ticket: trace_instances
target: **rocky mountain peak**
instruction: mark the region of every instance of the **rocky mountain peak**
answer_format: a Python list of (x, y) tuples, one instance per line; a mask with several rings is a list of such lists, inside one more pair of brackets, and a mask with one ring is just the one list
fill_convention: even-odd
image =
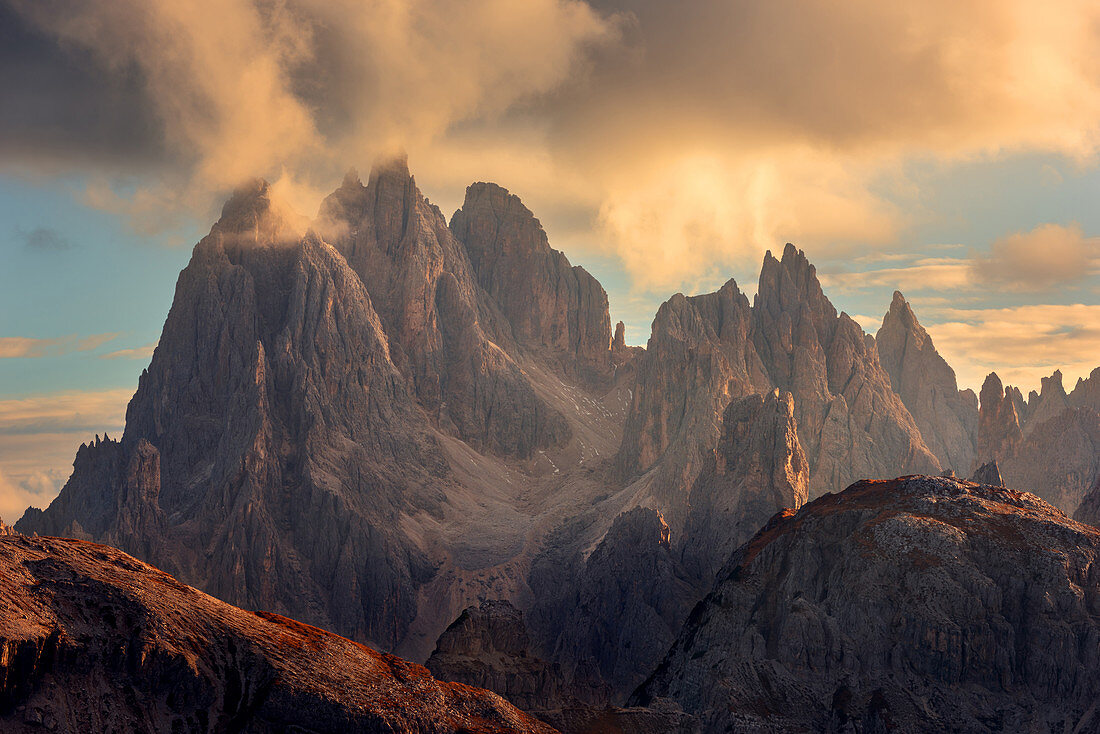
[(938, 353), (931, 338), (900, 291), (895, 291), (892, 303), (874, 340), (880, 362), (890, 379), (891, 385), (909, 411), (920, 430), (922, 439), (944, 467), (967, 473), (974, 465), (977, 449), (978, 401), (972, 390), (959, 391), (954, 371)]
[(611, 327), (606, 293), (595, 278), (581, 267), (571, 266), (564, 254), (551, 248), (542, 225), (519, 198), (496, 184), (479, 182), (468, 187), (462, 207), (451, 217), (450, 228), (469, 255), (478, 283), (491, 297), (509, 323), (511, 334), (520, 345), (558, 363), (563, 370), (599, 384), (606, 382), (611, 373)]
[(995, 459), (978, 467), (970, 478), (970, 481), (980, 484), (992, 486), (1005, 486), (997, 461)]
[(294, 242), (304, 234), (308, 227), (306, 218), (294, 211), (291, 206), (274, 195), (268, 182), (262, 179), (254, 179), (237, 188), (223, 206), (220, 218), (210, 231), (219, 235), (228, 244), (270, 245)]
[(984, 462), (994, 458), (1002, 458), (1010, 454), (1022, 438), (1020, 411), (1024, 405), (1018, 390), (1011, 387), (1005, 388), (997, 374), (993, 372), (986, 377), (980, 392), (980, 405), (978, 431), (978, 460)]

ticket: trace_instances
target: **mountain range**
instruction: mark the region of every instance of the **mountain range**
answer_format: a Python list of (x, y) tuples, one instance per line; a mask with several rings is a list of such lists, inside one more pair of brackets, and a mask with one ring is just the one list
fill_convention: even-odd
[[(518, 198), (493, 183), (473, 183), (449, 223), (419, 190), (403, 158), (376, 165), (365, 183), (351, 171), (310, 222), (292, 211), (260, 180), (236, 191), (181, 273), (158, 346), (127, 409), (125, 433), (80, 446), (69, 481), (47, 509), (28, 508), (15, 532), (107, 543), (230, 605), (281, 615), (426, 665), (436, 677), (493, 690), (562, 731), (787, 730), (881, 731), (903, 721), (915, 730), (1045, 727), (1060, 715), (1092, 731), (1088, 676), (1096, 673), (1098, 579), (1092, 570), (1100, 508), (1100, 367), (1067, 394), (1057, 371), (1027, 398), (991, 373), (979, 394), (964, 390), (899, 291), (873, 336), (830, 303), (807, 256), (791, 244), (765, 256), (752, 303), (732, 279), (713, 294), (673, 296), (658, 309), (646, 348), (627, 346), (622, 323), (612, 329), (607, 295), (597, 280), (551, 247), (540, 223)], [(92, 553), (90, 545), (12, 540), (30, 560)], [(967, 582), (966, 602), (937, 607)], [(943, 692), (966, 684), (965, 701)], [(928, 595), (915, 607), (912, 588)]]

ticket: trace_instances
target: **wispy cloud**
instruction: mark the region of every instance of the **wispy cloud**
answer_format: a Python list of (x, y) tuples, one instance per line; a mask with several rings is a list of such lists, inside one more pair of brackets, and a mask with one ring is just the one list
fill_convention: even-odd
[(72, 248), (71, 241), (55, 229), (50, 227), (39, 226), (29, 230), (17, 228), (15, 232), (16, 239), (23, 243), (26, 248), (31, 250), (55, 252), (67, 250)]
[(154, 342), (149, 344), (138, 347), (121, 349), (100, 355), (100, 359), (150, 359), (157, 346), (158, 342)]
[(56, 338), (0, 337), (0, 359), (11, 358), (30, 358), (53, 357), (76, 352), (92, 351), (120, 335), (116, 332), (86, 336), (70, 335)]
[(937, 323), (925, 324), (940, 352), (957, 371), (960, 385), (977, 389), (988, 372), (996, 371), (1004, 382), (1018, 385), (1025, 391), (1038, 387), (1041, 377), (1049, 376), (1055, 369), (1062, 369), (1067, 388), (1100, 365), (1100, 305), (1075, 304), (1071, 305), (1030, 305), (1011, 308), (973, 309), (950, 308), (930, 309), (919, 316), (930, 315)]

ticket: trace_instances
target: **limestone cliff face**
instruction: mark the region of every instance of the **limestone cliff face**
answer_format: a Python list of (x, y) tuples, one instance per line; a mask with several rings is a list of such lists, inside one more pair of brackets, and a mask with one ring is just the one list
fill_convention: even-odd
[(970, 472), (977, 457), (978, 401), (972, 390), (959, 391), (954, 371), (936, 350), (931, 338), (922, 326), (900, 292), (895, 291), (892, 303), (875, 338), (880, 363), (890, 379), (891, 384), (914, 419), (925, 443), (945, 468), (953, 468), (960, 472)]
[(456, 731), (550, 734), (554, 731), (486, 691), (435, 681), (424, 668), (273, 613), (244, 611), (216, 600), (113, 548), (75, 540), (5, 536), (0, 542), (0, 729), (14, 734), (47, 731), (63, 734), (116, 731), (157, 731), (201, 734), (209, 731), (394, 732), (452, 733)]
[(803, 253), (788, 243), (780, 260), (766, 254), (753, 307), (753, 341), (774, 386), (793, 394), (799, 436), (811, 464), (811, 496), (839, 490), (859, 478), (936, 471), (941, 467), (922, 439), (919, 430), (879, 362), (874, 343), (849, 316), (837, 313), (823, 293), (815, 270)]
[(1071, 406), (1075, 407), (1090, 408), (1100, 413), (1100, 366), (1093, 370), (1088, 378), (1079, 378), (1073, 392), (1067, 397)]
[(269, 608), (391, 648), (400, 639), (415, 610), (416, 588), (432, 575), (434, 567), (417, 544), (401, 533), (399, 519), (405, 513), (438, 511), (448, 479), (447, 464), (390, 354), (386, 337), (365, 287), (338, 252), (312, 234), (301, 238), (289, 228), (261, 182), (234, 196), (179, 278), (175, 298), (156, 351), (129, 406), (124, 438), (80, 449), (69, 483), (45, 512), (29, 511), (19, 523), (21, 531), (90, 537), (141, 555), (225, 600), (251, 608)]
[(1005, 388), (995, 372), (987, 376), (980, 391), (980, 405), (978, 435), (978, 461), (983, 462), (993, 458), (1002, 458), (1012, 453), (1022, 437), (1021, 414), (1026, 407), (1020, 391), (1012, 386)]
[(751, 312), (748, 301), (731, 279), (717, 293), (688, 297), (678, 294), (661, 306), (653, 322), (652, 334), (645, 352), (637, 361), (633, 396), (623, 432), (623, 442), (615, 462), (620, 477), (632, 479), (655, 468), (656, 475), (646, 479), (675, 528), (683, 522), (688, 491), (718, 440), (722, 412), (732, 398), (767, 390), (769, 382), (751, 341)]
[(457, 682), (494, 691), (522, 710), (530, 712), (559, 709), (570, 696), (559, 666), (547, 662), (535, 654), (522, 612), (506, 601), (489, 600), (468, 608), (443, 632), (425, 666), (439, 680)]
[(864, 482), (779, 515), (734, 555), (711, 594), (694, 610), (664, 662), (636, 696), (636, 703), (669, 696), (700, 718), (705, 732), (741, 731), (1088, 731), (1097, 728), (1095, 702), (1100, 690), (1100, 660), (1093, 652), (1100, 633), (1099, 530), (1074, 522), (1034, 495), (939, 477), (913, 477), (892, 481)]
[(564, 254), (551, 248), (541, 224), (518, 198), (496, 184), (476, 183), (468, 187), (463, 205), (452, 217), (450, 227), (469, 255), (478, 283), (494, 300), (510, 326), (511, 334), (519, 344), (560, 365), (567, 373), (576, 374), (591, 382), (602, 385), (610, 378), (612, 337), (607, 295), (598, 281), (582, 268), (571, 266)]
[(693, 486), (690, 497), (690, 509), (685, 527), (682, 554), (686, 568), (707, 587), (734, 550), (749, 539), (776, 513), (785, 508), (797, 509), (808, 500), (809, 466), (798, 437), (794, 416), (794, 403), (792, 395), (775, 390), (765, 395), (756, 394), (733, 400), (725, 411), (721, 436), (714, 455)]
[(352, 173), (322, 205), (318, 229), (342, 254), (361, 279), (377, 308), (395, 364), (408, 381), (421, 406), (444, 427), (452, 426), (459, 437), (482, 449), (522, 458), (569, 439), (569, 428), (562, 416), (539, 398), (506, 348), (513, 342), (504, 316), (480, 286), (466, 250), (449, 229), (440, 211), (422, 196), (403, 159), (375, 167), (366, 187)]
[[(575, 688), (582, 688), (586, 681), (604, 681), (609, 687), (612, 702), (620, 701), (639, 684), (664, 654), (697, 596), (671, 545), (669, 528), (658, 511), (646, 508), (635, 508), (619, 516), (583, 565), (563, 607), (567, 610), (560, 624), (553, 650)], [(586, 671), (591, 666), (595, 675)]]
[(1006, 486), (1027, 487), (1068, 514), (1074, 513), (1100, 474), (1100, 412), (1089, 406), (1089, 386), (1079, 387), (1073, 399), (1064, 392), (1060, 371), (1042, 379), (1042, 393), (1033, 393), (1025, 404), (1020, 390), (1012, 386), (1004, 387), (995, 373), (990, 375), (983, 386), (979, 426), (979, 461), (997, 460)]

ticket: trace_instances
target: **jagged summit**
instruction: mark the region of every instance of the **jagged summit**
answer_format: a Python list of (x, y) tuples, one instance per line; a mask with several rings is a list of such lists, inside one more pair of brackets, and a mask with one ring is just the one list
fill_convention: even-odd
[(211, 234), (219, 235), (228, 244), (266, 245), (291, 243), (300, 238), (308, 228), (308, 219), (293, 210), (289, 204), (274, 196), (268, 181), (261, 179), (254, 179), (237, 188), (223, 206), (220, 218), (212, 227)]
[(880, 362), (889, 377), (892, 388), (900, 397), (920, 429), (921, 437), (943, 467), (967, 474), (974, 465), (977, 453), (978, 401), (972, 390), (958, 390), (955, 373), (937, 351), (931, 337), (919, 322), (910, 305), (899, 291), (895, 291), (892, 302), (875, 337), (875, 343)]

